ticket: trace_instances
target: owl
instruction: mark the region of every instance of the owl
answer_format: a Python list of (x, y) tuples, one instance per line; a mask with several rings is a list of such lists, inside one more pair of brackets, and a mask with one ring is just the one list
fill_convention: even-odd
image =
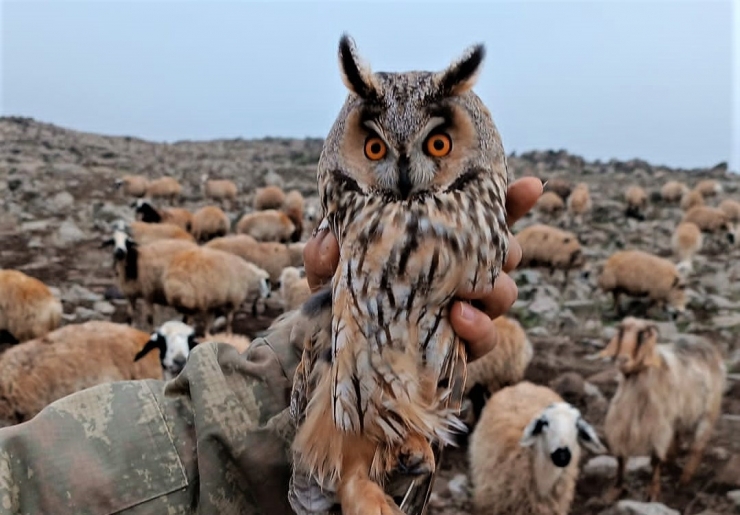
[(387, 490), (390, 477), (433, 478), (437, 466), (434, 449), (453, 443), (454, 433), (466, 428), (458, 418), (466, 374), (466, 349), (449, 324), (449, 309), (459, 290), (481, 294), (491, 292), (508, 250), (505, 204), (507, 165), (501, 140), (490, 113), (473, 90), (485, 54), (483, 45), (474, 46), (443, 71), (373, 72), (357, 53), (354, 41), (344, 33), (339, 42), (339, 68), (349, 94), (323, 146), (318, 165), (318, 187), (324, 226), (330, 229), (339, 241), (340, 259), (329, 288), (308, 300), (303, 312), (324, 313), (317, 324), (303, 336), (303, 355), (295, 375), (290, 410), (296, 426), (291, 502), (297, 514), (326, 512), (337, 504), (344, 515), (388, 515), (402, 511)]

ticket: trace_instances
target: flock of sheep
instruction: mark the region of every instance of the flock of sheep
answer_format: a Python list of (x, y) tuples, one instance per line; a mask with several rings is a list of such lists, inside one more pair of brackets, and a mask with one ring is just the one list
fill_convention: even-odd
[[(131, 220), (115, 220), (100, 248), (111, 248), (113, 266), (111, 281), (128, 301), (127, 322), (96, 321), (62, 326), (62, 303), (42, 281), (16, 270), (0, 269), (0, 339), (7, 349), (0, 356), (0, 427), (27, 421), (51, 402), (85, 388), (110, 381), (151, 378), (170, 379), (181, 371), (194, 344), (217, 340), (245, 350), (250, 342), (247, 336), (232, 333), (234, 316), (242, 306), (250, 307), (255, 316), (259, 302), (277, 292), (285, 311), (297, 308), (311, 294), (303, 270), (303, 235), (315, 227), (315, 211), (297, 190), (285, 192), (278, 186), (266, 186), (253, 192), (252, 209), (233, 224), (220, 205), (234, 211), (240, 201), (236, 185), (231, 180), (212, 180), (202, 176), (202, 200), (213, 203), (191, 212), (178, 206), (184, 190), (178, 181), (170, 176), (151, 180), (141, 176), (125, 176), (115, 181), (114, 187), (131, 206)], [(173, 308), (184, 318), (155, 326), (155, 308), (162, 306)], [(218, 317), (224, 322), (225, 332), (211, 334)], [(203, 338), (196, 338), (197, 318), (203, 324)]]
[[(111, 248), (114, 267), (111, 278), (128, 301), (127, 324), (99, 321), (61, 326), (62, 304), (43, 283), (16, 270), (0, 270), (0, 337), (13, 343), (0, 357), (0, 426), (24, 422), (55, 400), (89, 386), (119, 380), (174, 377), (184, 366), (190, 351), (196, 343), (217, 340), (246, 350), (250, 339), (232, 332), (235, 312), (247, 305), (255, 315), (260, 301), (278, 292), (285, 311), (298, 308), (310, 294), (302, 268), (304, 239), (318, 223), (315, 209), (306, 208), (300, 191), (268, 186), (255, 190), (251, 210), (233, 223), (219, 205), (206, 205), (193, 212), (177, 207), (184, 188), (171, 176), (150, 180), (140, 176), (125, 176), (114, 183), (131, 205), (136, 220), (114, 222), (101, 246)], [(659, 345), (657, 326), (647, 318), (623, 318), (614, 337), (597, 357), (615, 360), (622, 377), (607, 414), (604, 444), (580, 412), (549, 388), (522, 380), (534, 353), (523, 327), (514, 318), (505, 316), (494, 320), (501, 337), (498, 347), (469, 366), (464, 419), (473, 430), (468, 444), (474, 510), (483, 514), (567, 514), (571, 508), (578, 476), (581, 448), (617, 456), (619, 467), (616, 483), (606, 497), (614, 501), (622, 491), (625, 460), (634, 455), (651, 455), (654, 475), (647, 494), (651, 500), (660, 497), (660, 466), (680, 449), (678, 434), (691, 452), (681, 480), (687, 483), (695, 472), (719, 414), (727, 374), (720, 352), (708, 343)], [(729, 199), (712, 208), (704, 200), (722, 192), (716, 181), (700, 181), (693, 189), (671, 180), (653, 198), (637, 185), (626, 189), (624, 216), (643, 220), (650, 201), (679, 204), (685, 210), (672, 239), (676, 262), (637, 249), (617, 251), (602, 265), (596, 286), (612, 294), (619, 314), (619, 295), (646, 297), (676, 317), (686, 310), (685, 280), (693, 271), (692, 260), (705, 243), (702, 235), (724, 235), (725, 245), (735, 243), (740, 204)], [(568, 285), (569, 272), (579, 269), (583, 277), (592, 271), (576, 233), (538, 222), (515, 233), (524, 253), (520, 268), (539, 267), (563, 271), (563, 289)], [(593, 208), (587, 184), (555, 179), (549, 182), (535, 209), (553, 220), (567, 213), (569, 225), (578, 228)], [(202, 176), (202, 198), (235, 209), (240, 201), (237, 186), (230, 180), (213, 180)], [(184, 317), (155, 327), (155, 306), (170, 306)], [(225, 322), (225, 333), (210, 333), (219, 317)], [(204, 338), (196, 338), (195, 317), (202, 319)]]
[[(692, 260), (712, 236), (719, 247), (735, 244), (740, 216), (740, 203), (728, 198), (715, 207), (706, 205), (706, 200), (723, 193), (719, 183), (712, 180), (700, 180), (693, 189), (673, 180), (665, 183), (660, 192), (649, 195), (640, 186), (630, 186), (624, 193), (624, 216), (644, 221), (650, 201), (658, 205), (680, 204), (683, 213), (670, 240), (675, 261), (638, 249), (617, 250), (601, 264), (588, 263), (577, 233), (593, 208), (587, 184), (574, 185), (561, 177), (549, 181), (534, 211), (554, 224), (534, 223), (514, 234), (524, 253), (519, 268), (540, 267), (564, 272), (563, 288), (567, 287), (569, 271), (579, 270), (586, 280), (597, 266), (601, 269), (594, 287), (613, 295), (616, 312), (621, 319), (616, 334), (601, 351), (590, 359), (610, 359), (619, 369), (619, 385), (609, 405), (604, 424), (604, 444), (578, 411), (550, 388), (522, 380), (534, 353), (523, 328), (514, 318), (502, 317), (494, 321), (502, 337), (496, 349), (469, 366), (467, 413), (467, 423), (474, 426), (468, 449), (474, 511), (481, 514), (568, 514), (573, 501), (582, 447), (596, 453), (609, 453), (617, 458), (616, 481), (602, 499), (611, 504), (624, 493), (625, 462), (632, 456), (651, 456), (652, 474), (646, 497), (651, 501), (659, 500), (662, 465), (673, 459), (684, 444), (689, 451), (679, 484), (686, 485), (696, 472), (721, 412), (727, 371), (719, 349), (705, 341), (659, 344), (658, 325), (649, 318), (624, 317), (619, 296), (644, 297), (674, 318), (686, 312), (686, 279), (693, 271)], [(557, 223), (575, 229), (573, 233), (553, 225)]]

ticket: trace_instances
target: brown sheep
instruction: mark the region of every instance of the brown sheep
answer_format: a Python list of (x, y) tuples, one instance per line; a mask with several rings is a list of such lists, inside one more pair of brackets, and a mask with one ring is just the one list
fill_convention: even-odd
[(169, 223), (162, 223), (154, 224), (138, 221), (127, 223), (122, 220), (118, 220), (112, 224), (112, 229), (128, 233), (138, 245), (144, 245), (156, 241), (174, 239), (195, 242), (193, 236), (180, 227)]
[(690, 191), (688, 186), (684, 183), (672, 180), (664, 184), (661, 189), (661, 197), (664, 202), (676, 203), (681, 201), (682, 197)]
[(560, 177), (556, 177), (546, 181), (544, 188), (543, 188), (545, 192), (552, 192), (558, 195), (564, 201), (568, 198), (571, 193), (573, 189), (572, 183), (567, 179)]
[(146, 320), (150, 327), (154, 324), (154, 304), (166, 305), (163, 284), (163, 276), (165, 268), (172, 258), (179, 253), (196, 247), (195, 242), (184, 240), (160, 240), (140, 245), (125, 232), (116, 230), (110, 239), (103, 242), (102, 247), (113, 246), (114, 262), (120, 290), (127, 299), (129, 303), (127, 311), (127, 324), (133, 324), (137, 299), (143, 299), (146, 305)]
[(691, 222), (679, 223), (672, 236), (671, 241), (672, 248), (679, 261), (678, 267), (682, 267), (689, 271), (692, 269), (692, 262), (693, 258), (701, 249), (703, 242), (703, 236), (698, 226)]
[(285, 202), (286, 195), (280, 187), (271, 185), (265, 187), (256, 189), (253, 204), (253, 208), (255, 211), (268, 210), (276, 210), (281, 209)]
[(694, 190), (690, 190), (682, 196), (680, 203), (680, 207), (682, 210), (687, 211), (695, 207), (704, 205), (704, 197), (698, 191)]
[(732, 199), (724, 199), (718, 206), (719, 209), (725, 213), (725, 214), (732, 223), (736, 224), (740, 222), (740, 203)]
[(192, 229), (192, 234), (196, 241), (201, 244), (209, 241), (215, 238), (224, 236), (229, 233), (230, 225), (230, 220), (223, 210), (215, 206), (206, 206), (199, 209), (193, 214)]
[(292, 238), (295, 232), (295, 226), (288, 216), (282, 211), (271, 209), (264, 210), (246, 214), (238, 221), (236, 228), (236, 233), (247, 234), (259, 241), (270, 241), (284, 243), (288, 243)]
[(552, 191), (545, 191), (536, 203), (536, 207), (539, 211), (548, 215), (555, 215), (559, 214), (565, 210), (565, 203), (559, 195)]
[(134, 207), (137, 218), (143, 222), (148, 223), (168, 223), (179, 227), (188, 232), (192, 231), (192, 223), (193, 215), (188, 210), (181, 208), (155, 208), (149, 201), (142, 199), (138, 199), (131, 205)]
[(623, 293), (637, 297), (647, 296), (650, 301), (663, 307), (674, 319), (677, 314), (685, 312), (687, 300), (685, 290), (686, 284), (675, 264), (668, 260), (640, 250), (625, 250), (615, 252), (606, 260), (601, 274), (598, 279), (598, 285), (605, 293), (612, 292), (615, 308), (619, 316), (624, 315), (618, 297)]
[(547, 267), (552, 275), (556, 269), (563, 270), (563, 289), (567, 284), (570, 270), (583, 267), (585, 260), (581, 246), (575, 234), (550, 226), (542, 224), (534, 224), (519, 231), (515, 236), (522, 249), (522, 258), (518, 268), (537, 267)]
[(208, 174), (203, 174), (201, 177), (201, 181), (203, 189), (203, 194), (206, 199), (212, 199), (217, 201), (228, 200), (229, 204), (229, 209), (233, 210), (236, 206), (237, 201), (238, 189), (234, 181), (222, 179), (218, 180), (208, 178)]
[(290, 242), (297, 242), (301, 239), (303, 231), (304, 203), (305, 203), (303, 195), (301, 194), (299, 190), (293, 189), (286, 194), (284, 204), (282, 209), (294, 224), (295, 228), (293, 233), (290, 238)]
[(291, 266), (287, 266), (283, 270), (279, 278), (278, 284), (284, 309), (284, 311), (290, 311), (299, 308), (311, 295), (311, 291), (305, 276), (299, 268)]
[(149, 334), (125, 325), (104, 321), (91, 321), (81, 324), (68, 324), (43, 336), (9, 348), (0, 358), (0, 427), (17, 424), (29, 420), (45, 407), (56, 400), (89, 387), (115, 381), (143, 379), (163, 379), (163, 371), (158, 355), (153, 355), (135, 364), (134, 357), (146, 344), (150, 338)]
[(706, 179), (698, 182), (694, 188), (698, 192), (705, 198), (712, 197), (722, 193), (723, 189), (721, 185), (717, 180), (711, 179)]
[(171, 205), (172, 205), (179, 201), (182, 193), (182, 187), (176, 178), (166, 176), (150, 181), (147, 188), (146, 196), (147, 196), (153, 199), (163, 199), (169, 201)]
[(652, 456), (652, 480), (648, 490), (648, 501), (657, 502), (660, 495), (660, 476), (663, 463), (673, 458), (679, 449), (679, 437), (690, 443), (690, 454), (678, 484), (686, 485), (694, 475), (721, 411), (722, 398), (726, 380), (726, 368), (721, 355), (714, 345), (702, 340), (691, 342), (680, 340), (672, 344), (658, 345), (658, 330), (655, 324), (646, 320), (628, 317), (621, 322), (618, 332), (597, 356), (616, 361), (620, 371), (619, 385), (606, 414), (604, 429), (610, 452), (618, 461), (616, 484), (607, 495), (607, 500), (613, 503), (622, 493), (626, 460), (631, 456)]
[(288, 245), (274, 242), (259, 242), (247, 234), (237, 234), (213, 239), (204, 246), (225, 251), (238, 256), (245, 260), (254, 264), (268, 272), (271, 282), (277, 283), (283, 270), (290, 266), (298, 267), (303, 266), (302, 252), (304, 244), (296, 243)]
[(625, 193), (625, 199), (627, 206), (625, 212), (625, 216), (629, 218), (634, 218), (641, 221), (645, 220), (645, 214), (648, 204), (648, 196), (645, 190), (639, 186), (633, 185), (628, 187)]
[(256, 304), (259, 299), (269, 297), (271, 290), (269, 276), (264, 270), (230, 253), (206, 247), (196, 247), (177, 254), (169, 262), (164, 272), (162, 281), (166, 300), (168, 304), (187, 317), (199, 314), (205, 319), (204, 335), (209, 336), (215, 313), (225, 312), (228, 332), (233, 332), (233, 320), (236, 310), (251, 296), (256, 297), (252, 310), (254, 315), (256, 311)]
[(125, 195), (135, 197), (142, 197), (146, 194), (149, 183), (148, 178), (138, 175), (126, 175), (121, 178), (116, 180), (114, 185), (117, 190), (123, 187), (123, 191)]
[(583, 182), (577, 184), (567, 199), (567, 208), (573, 219), (576, 224), (582, 223), (584, 215), (591, 211), (592, 205), (589, 189), (587, 184)]
[(493, 323), (498, 335), (497, 345), (489, 352), (480, 358), (468, 364), (465, 388), (466, 394), (470, 398), (472, 411), (469, 425), (473, 426), (473, 421), (478, 419), (483, 408), (488, 398), (503, 388), (520, 382), (524, 377), (525, 372), (532, 359), (534, 351), (524, 329), (516, 319), (504, 316), (493, 319)]
[(22, 272), (15, 270), (0, 270), (0, 333), (8, 343), (15, 343), (27, 341), (44, 335), (60, 326), (63, 311), (61, 301), (57, 299), (43, 282)]
[(606, 452), (593, 427), (583, 419), (578, 409), (562, 400), (560, 396), (549, 388), (526, 381), (502, 389), (492, 396), (481, 413), (480, 420), (471, 436), (468, 453), (472, 491), (473, 515), (565, 515), (569, 513), (574, 496), (582, 447), (598, 454)]
[(730, 244), (735, 244), (735, 227), (725, 212), (719, 208), (708, 206), (696, 206), (685, 213), (681, 221), (682, 223), (689, 222), (694, 223), (703, 233), (712, 234), (724, 233), (725, 237)]

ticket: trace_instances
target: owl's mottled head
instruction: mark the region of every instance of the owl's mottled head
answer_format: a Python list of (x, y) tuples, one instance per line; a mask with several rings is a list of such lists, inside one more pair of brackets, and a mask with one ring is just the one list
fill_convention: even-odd
[(489, 112), (472, 89), (479, 75), (485, 52), (483, 45), (472, 46), (458, 59), (441, 71), (373, 72), (360, 56), (352, 39), (345, 33), (339, 43), (339, 64), (342, 80), (350, 92), (326, 140), (319, 164), (319, 180), (330, 175), (353, 181), (353, 187), (367, 194), (381, 194), (390, 199), (400, 200), (448, 189), (470, 178), (471, 174), (500, 174), (506, 178), (505, 158), (499, 135)]

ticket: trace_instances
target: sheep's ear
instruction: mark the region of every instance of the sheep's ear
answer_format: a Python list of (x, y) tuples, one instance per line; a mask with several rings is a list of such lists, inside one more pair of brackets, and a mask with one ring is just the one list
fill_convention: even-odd
[(153, 350), (160, 348), (160, 335), (155, 332), (150, 337), (150, 338), (142, 349), (138, 352), (134, 358), (134, 362), (135, 362), (141, 359)]
[(464, 55), (454, 62), (438, 75), (437, 82), (439, 86), (440, 93), (445, 96), (456, 95), (461, 95), (472, 89), (476, 82), (480, 73), (482, 63), (485, 56), (485, 47), (481, 44), (477, 44), (467, 49)]
[(596, 454), (602, 454), (607, 452), (606, 448), (599, 439), (593, 427), (580, 417), (576, 424), (578, 434), (578, 438), (580, 445)]
[(104, 248), (109, 246), (113, 246), (114, 244), (115, 243), (113, 238), (110, 238), (103, 240), (100, 245), (100, 248)]
[(531, 420), (524, 430), (519, 444), (523, 447), (528, 447), (534, 444), (537, 438), (542, 432), (544, 428), (549, 424), (545, 417), (536, 417)]
[(373, 79), (371, 69), (367, 64), (363, 62), (356, 49), (355, 42), (346, 32), (340, 39), (338, 57), (342, 79), (346, 87), (364, 100), (371, 100), (377, 97), (377, 88)]
[(611, 357), (615, 357), (619, 351), (620, 345), (621, 340), (623, 336), (623, 332), (620, 330), (616, 335), (615, 334), (604, 349), (603, 349), (597, 354), (598, 358), (604, 359)]
[(191, 350), (199, 343), (196, 338), (195, 331), (188, 336), (188, 344), (189, 350)]

